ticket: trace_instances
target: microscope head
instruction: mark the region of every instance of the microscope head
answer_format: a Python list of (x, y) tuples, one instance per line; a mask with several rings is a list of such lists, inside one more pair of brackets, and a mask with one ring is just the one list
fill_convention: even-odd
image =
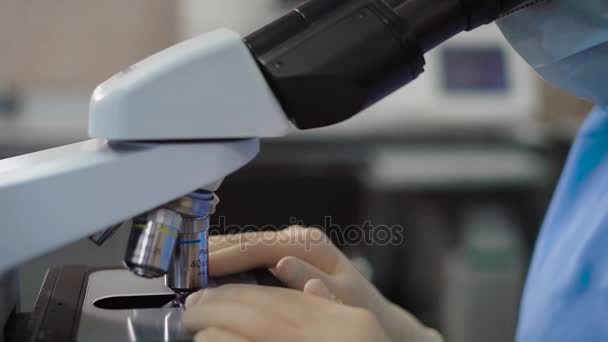
[(159, 52), (120, 72), (97, 87), (92, 96), (89, 115), (89, 133), (91, 137), (117, 141), (172, 141), (277, 137), (286, 135), (293, 127), (267, 82), (255, 59), (240, 35), (226, 29), (219, 29), (185, 41)]

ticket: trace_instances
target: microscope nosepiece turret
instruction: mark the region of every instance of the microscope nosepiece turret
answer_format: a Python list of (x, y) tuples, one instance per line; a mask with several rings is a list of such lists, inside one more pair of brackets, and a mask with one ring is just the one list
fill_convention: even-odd
[(134, 219), (128, 243), (124, 262), (125, 266), (138, 276), (149, 278), (157, 278), (165, 275), (165, 285), (178, 294), (187, 294), (206, 287), (208, 282), (208, 254), (207, 243), (210, 215), (214, 213), (215, 207), (219, 201), (217, 196), (211, 192), (199, 190), (159, 208), (153, 210)]

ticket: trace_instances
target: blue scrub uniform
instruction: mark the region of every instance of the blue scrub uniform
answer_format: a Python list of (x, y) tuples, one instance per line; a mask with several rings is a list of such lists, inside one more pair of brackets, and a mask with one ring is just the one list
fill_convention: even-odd
[(538, 239), (524, 293), (520, 315), (517, 342), (556, 341), (608, 341), (608, 107), (596, 109), (590, 114), (575, 141)]

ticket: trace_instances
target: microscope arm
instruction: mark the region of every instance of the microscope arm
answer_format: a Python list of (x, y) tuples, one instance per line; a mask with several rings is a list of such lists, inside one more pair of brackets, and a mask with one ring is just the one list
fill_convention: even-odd
[(226, 30), (217, 30), (166, 49), (122, 71), (97, 87), (92, 96), (89, 114), (89, 135), (97, 139), (0, 161), (0, 215), (2, 222), (0, 245), (0, 274), (28, 260), (115, 224), (156, 208), (198, 189), (215, 191), (224, 178), (251, 161), (259, 151), (259, 137), (283, 136), (293, 128), (239, 34)]
[(251, 161), (259, 151), (259, 140), (253, 139), (199, 143), (130, 143), (112, 144), (102, 140), (96, 139), (0, 161), (0, 216), (2, 220), (2, 237), (0, 241), (0, 274), (30, 259), (163, 204), (199, 188), (214, 191), (225, 177)]

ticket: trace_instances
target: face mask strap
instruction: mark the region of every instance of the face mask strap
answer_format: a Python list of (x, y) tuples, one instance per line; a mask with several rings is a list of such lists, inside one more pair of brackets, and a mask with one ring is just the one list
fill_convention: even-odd
[(529, 0), (523, 2), (519, 5), (506, 12), (501, 14), (499, 18), (504, 18), (522, 10), (539, 5), (550, 2), (552, 0)]

